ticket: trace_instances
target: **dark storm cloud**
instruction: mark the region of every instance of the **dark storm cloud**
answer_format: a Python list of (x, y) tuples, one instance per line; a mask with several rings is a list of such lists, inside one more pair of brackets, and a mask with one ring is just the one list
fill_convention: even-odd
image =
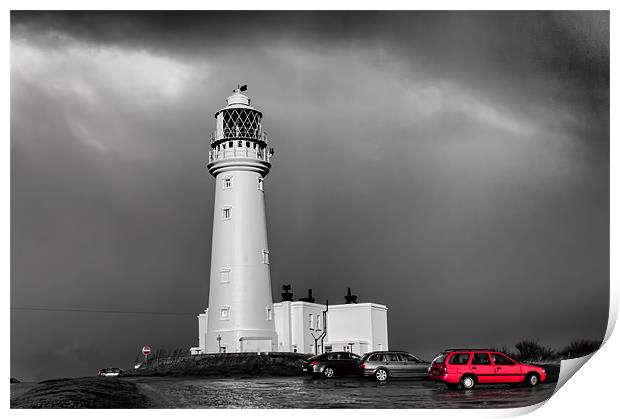
[[(429, 355), (447, 345), (509, 345), (524, 337), (559, 347), (574, 338), (602, 336), (607, 319), (609, 258), (609, 13), (479, 12), (174, 12), (13, 12), (11, 40), (11, 123), (12, 305), (199, 313), (206, 307), (214, 183), (204, 168), (213, 116), (237, 81), (248, 82), (254, 103), (262, 109), (276, 154), (266, 188), (274, 300), (282, 283), (292, 283), (296, 298), (312, 287), (319, 299), (339, 303), (349, 285), (362, 298), (389, 306), (390, 345)], [(107, 363), (127, 366), (144, 342), (156, 347), (192, 346), (196, 343), (196, 321), (193, 317), (12, 312), (12, 374), (33, 377), (90, 373)], [(47, 354), (56, 361), (54, 369), (42, 364)]]

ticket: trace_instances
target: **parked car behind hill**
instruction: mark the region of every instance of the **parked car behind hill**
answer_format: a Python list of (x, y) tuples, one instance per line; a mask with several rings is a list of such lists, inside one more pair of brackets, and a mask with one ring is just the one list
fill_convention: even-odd
[(351, 375), (355, 375), (358, 373), (360, 362), (360, 356), (354, 353), (348, 352), (330, 352), (312, 357), (303, 362), (302, 366), (302, 370), (304, 373), (311, 374), (315, 376), (322, 376), (326, 378), (331, 378), (335, 376)]
[(390, 378), (406, 377), (413, 378), (427, 378), (428, 370), (431, 364), (422, 360), (407, 352), (395, 351), (378, 351), (365, 354), (361, 359), (360, 373), (367, 377), (371, 377), (381, 382), (388, 380)]
[(118, 376), (121, 372), (122, 374), (123, 370), (119, 368), (103, 368), (105, 369), (100, 369), (98, 373), (98, 376), (103, 377), (113, 377)]
[(516, 385), (522, 383), (532, 387), (546, 380), (546, 371), (542, 368), (517, 362), (500, 352), (483, 349), (448, 349), (437, 356), (433, 361), (428, 373), (431, 380), (444, 382), (450, 388), (455, 388), (459, 386), (464, 389), (471, 389), (480, 384), (491, 384), (504, 383)]

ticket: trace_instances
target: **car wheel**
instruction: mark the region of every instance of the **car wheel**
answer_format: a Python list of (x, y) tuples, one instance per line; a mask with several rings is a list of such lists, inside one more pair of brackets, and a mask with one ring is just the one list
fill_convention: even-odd
[(539, 378), (538, 374), (534, 373), (531, 373), (527, 375), (525, 381), (528, 387), (535, 387), (538, 383), (539, 382)]
[(334, 375), (334, 370), (332, 369), (333, 368), (327, 367), (323, 370), (323, 376), (326, 378), (332, 378)]
[(474, 388), (476, 384), (476, 381), (474, 377), (470, 375), (466, 375), (461, 378), (460, 382), (460, 386), (464, 389), (469, 390)]
[(379, 368), (381, 369), (377, 369), (374, 374), (374, 379), (375, 377), (376, 381), (383, 382), (387, 381), (388, 377), (389, 377), (388, 373), (385, 369)]

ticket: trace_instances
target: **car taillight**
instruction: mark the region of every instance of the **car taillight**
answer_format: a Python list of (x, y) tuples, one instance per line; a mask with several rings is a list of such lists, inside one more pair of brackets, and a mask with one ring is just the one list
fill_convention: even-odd
[(366, 368), (366, 364), (364, 363), (362, 363), (361, 366), (362, 369), (365, 369)]
[(447, 367), (444, 365), (441, 370), (442, 374), (447, 374)]
[(314, 361), (309, 364), (312, 366), (316, 365), (319, 363), (316, 361)]

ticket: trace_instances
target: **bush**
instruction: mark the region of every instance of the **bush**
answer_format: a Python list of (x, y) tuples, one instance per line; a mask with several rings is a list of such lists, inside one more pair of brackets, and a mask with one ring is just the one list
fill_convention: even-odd
[(507, 355), (509, 357), (513, 359), (517, 359), (518, 357), (519, 356), (515, 353), (509, 350), (507, 347), (503, 346), (501, 348), (494, 346), (488, 348), (493, 351), (500, 352)]
[(546, 361), (553, 360), (557, 358), (557, 353), (553, 349), (543, 346), (536, 342), (527, 340), (520, 341), (515, 346), (518, 352), (516, 355), (516, 359), (520, 361)]
[(592, 353), (599, 349), (603, 342), (591, 340), (582, 339), (580, 340), (573, 341), (561, 350), (559, 354), (562, 359), (568, 359), (581, 357)]

